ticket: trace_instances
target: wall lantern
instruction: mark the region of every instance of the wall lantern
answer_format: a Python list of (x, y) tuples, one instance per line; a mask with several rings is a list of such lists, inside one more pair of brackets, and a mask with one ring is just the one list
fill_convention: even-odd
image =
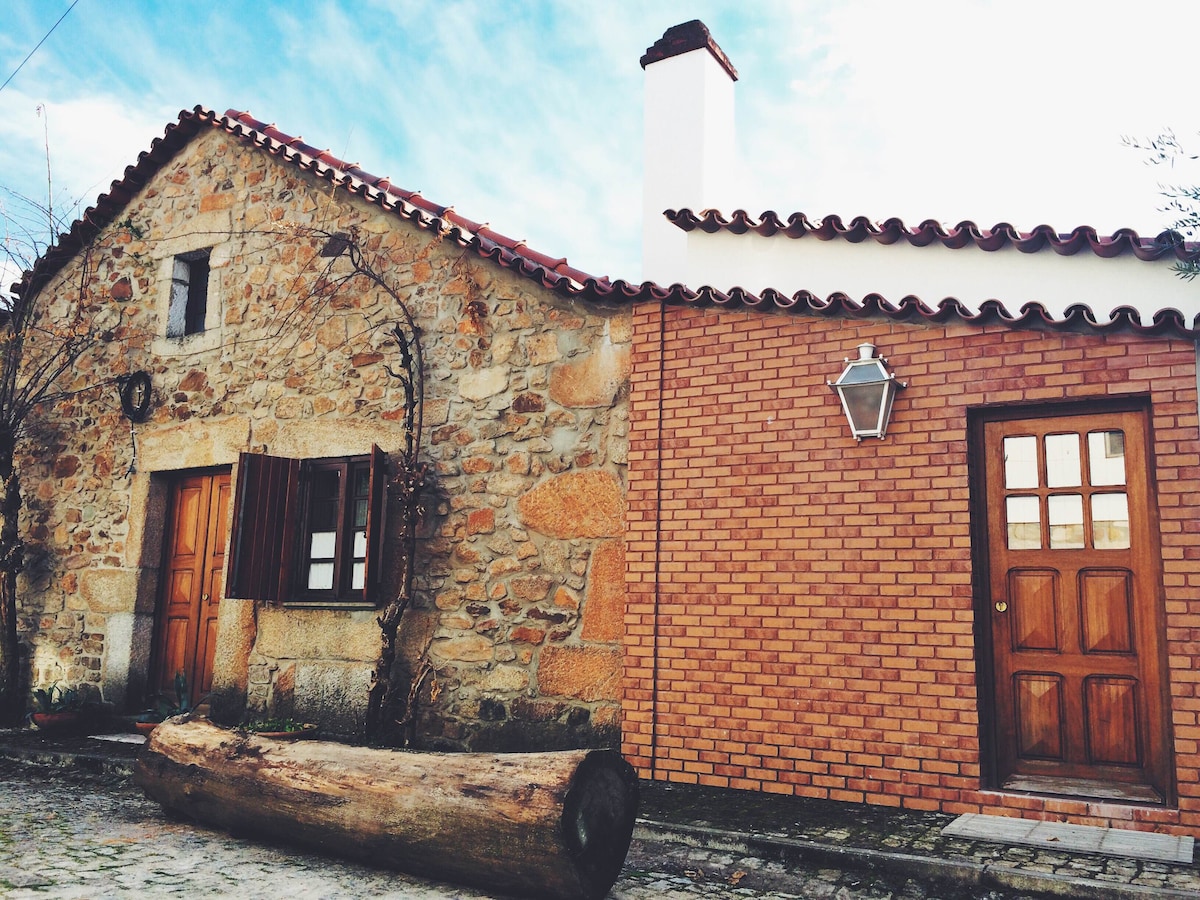
[(866, 437), (884, 438), (894, 399), (898, 390), (908, 386), (886, 371), (886, 359), (875, 356), (876, 347), (869, 342), (858, 345), (858, 359), (845, 359), (846, 367), (836, 381), (827, 383), (839, 396), (854, 438), (859, 441)]
[(122, 412), (132, 423), (139, 423), (145, 421), (148, 416), (152, 397), (151, 375), (143, 370), (127, 375), (116, 378), (120, 397)]

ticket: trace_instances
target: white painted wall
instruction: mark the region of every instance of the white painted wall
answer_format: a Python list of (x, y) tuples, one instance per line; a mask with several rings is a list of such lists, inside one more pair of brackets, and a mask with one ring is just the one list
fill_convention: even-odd
[(1040, 302), (1057, 318), (1072, 304), (1087, 304), (1103, 322), (1114, 307), (1132, 306), (1148, 317), (1165, 308), (1178, 309), (1191, 321), (1200, 313), (1200, 283), (1182, 281), (1171, 272), (1171, 260), (1141, 261), (1129, 253), (1106, 260), (1088, 251), (1062, 257), (1049, 248), (1030, 254), (1010, 247), (990, 252), (971, 246), (953, 250), (939, 245), (914, 247), (902, 241), (886, 246), (869, 239), (856, 244), (842, 239), (823, 241), (810, 235), (796, 240), (782, 235), (763, 237), (756, 234), (708, 233), (697, 230), (687, 233), (686, 284), (694, 288), (705, 284), (724, 291), (736, 285), (757, 293), (768, 287), (789, 295), (805, 289), (822, 298), (839, 291), (857, 301), (874, 292), (895, 303), (912, 294), (932, 307), (951, 296), (975, 310), (982, 301), (996, 299), (1016, 315), (1026, 302)]
[(667, 208), (724, 209), (736, 200), (735, 184), (736, 172), (733, 80), (707, 49), (701, 48), (645, 66), (644, 100), (643, 278), (667, 285), (686, 278), (687, 236), (661, 215)]
[(783, 235), (683, 232), (663, 216), (664, 209), (718, 210), (727, 215), (740, 207), (741, 170), (735, 153), (734, 80), (705, 47), (646, 65), (644, 80), (643, 278), (667, 286), (677, 282), (695, 288), (707, 285), (723, 291), (738, 286), (756, 293), (770, 287), (789, 295), (805, 289), (822, 298), (839, 291), (858, 301), (874, 292), (895, 303), (912, 294), (932, 307), (952, 296), (974, 310), (985, 300), (998, 300), (1015, 316), (1026, 302), (1039, 302), (1057, 318), (1072, 304), (1086, 304), (1102, 322), (1117, 306), (1134, 306), (1147, 320), (1161, 309), (1178, 309), (1191, 323), (1200, 312), (1200, 283), (1184, 282), (1171, 272), (1172, 259), (1144, 262), (1129, 254), (1105, 260), (1088, 251), (1062, 257), (1049, 248), (1030, 254), (1011, 247), (989, 253), (971, 245), (954, 251), (938, 244), (919, 248), (902, 241), (886, 246), (869, 239), (856, 244), (842, 239), (823, 241), (810, 235), (796, 240)]

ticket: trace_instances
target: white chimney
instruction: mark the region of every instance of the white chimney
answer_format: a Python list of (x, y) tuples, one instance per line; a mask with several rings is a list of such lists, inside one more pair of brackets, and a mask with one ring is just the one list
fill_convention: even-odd
[(645, 71), (644, 117), (643, 226), (642, 277), (665, 286), (677, 282), (686, 283), (687, 234), (663, 217), (664, 210), (688, 208), (698, 213), (708, 207), (732, 213), (735, 155), (733, 82), (738, 78), (736, 70), (699, 19), (670, 28), (639, 60)]

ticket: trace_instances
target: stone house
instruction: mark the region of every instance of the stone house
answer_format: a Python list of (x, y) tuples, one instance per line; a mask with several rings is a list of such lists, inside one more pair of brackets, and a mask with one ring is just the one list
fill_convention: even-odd
[[(386, 488), (406, 445), (406, 402), (399, 345), (391, 334), (406, 307), (420, 330), (425, 369), (422, 453), (437, 486), (422, 520), (415, 595), (399, 630), (399, 677), (413, 680), (427, 660), (417, 731), (426, 743), (449, 748), (614, 743), (618, 740), (623, 524), (631, 338), (629, 310), (598, 304), (608, 285), (237, 112), (219, 115), (199, 107), (183, 113), (38, 264), (21, 289), (46, 291), (57, 319), (79, 305), (107, 340), (61, 386), (69, 392), (139, 372), (149, 375), (149, 408), (132, 422), (105, 391), (85, 391), (38, 413), (38, 435), (23, 466), (31, 565), (21, 584), (20, 630), (32, 684), (88, 684), (117, 710), (136, 710), (181, 672), (221, 717), (298, 716), (343, 735), (362, 735), (373, 671), (381, 654), (379, 611), (400, 589), (397, 503)], [(345, 249), (351, 242), (366, 268), (354, 268)]]
[[(949, 812), (982, 811), (1179, 832), (1200, 826), (1198, 684), (1200, 468), (1196, 302), (1170, 274), (1181, 247), (1123, 232), (986, 229), (721, 213), (731, 145), (733, 65), (698, 22), (672, 30), (646, 52), (645, 285), (592, 278), (238, 113), (186, 112), (38, 269), (70, 303), (83, 247), (94, 248), (88, 301), (122, 339), (78, 373), (76, 387), (135, 370), (151, 373), (153, 404), (140, 425), (84, 396), (44, 412), (53, 452), (29, 468), (27, 524), (37, 546), (23, 621), (33, 679), (93, 682), (116, 705), (134, 706), (180, 664), (231, 714), (296, 711), (346, 735), (360, 732), (379, 639), (378, 605), (397, 582), (395, 515), (374, 561), (372, 445), (395, 458), (403, 444), (405, 402), (388, 336), (401, 297), (423, 329), (426, 366), (424, 452), (442, 492), (423, 524), (417, 593), (400, 629), (402, 667), (410, 676), (429, 660), (417, 732), (427, 746), (512, 747), (619, 741), (643, 777)], [(284, 542), (295, 559), (274, 567), (277, 596), (253, 600), (235, 576), (215, 610), (225, 553), (239, 557), (245, 474), (257, 466), (297, 473), (300, 535)], [(855, 440), (830, 384), (862, 343), (875, 345), (902, 382), (884, 439)], [(332, 471), (357, 490), (371, 532), (329, 553), (314, 510)], [(340, 234), (366, 252), (382, 285), (322, 255)], [(205, 314), (189, 316), (184, 296), (207, 262)], [(177, 582), (203, 586), (173, 619)]]
[[(669, 30), (646, 54), (646, 172), (671, 171), (646, 186), (645, 269), (657, 282), (693, 285), (677, 302), (634, 305), (628, 503), (623, 750), (647, 777), (953, 813), (983, 812), (1185, 833), (1200, 827), (1200, 676), (1200, 413), (1197, 394), (1200, 297), (1170, 269), (1189, 249), (1170, 239), (1015, 229), (821, 219), (715, 210), (728, 158), (734, 68), (700, 22)], [(831, 383), (862, 344), (874, 345), (901, 382), (884, 438), (855, 439)]]

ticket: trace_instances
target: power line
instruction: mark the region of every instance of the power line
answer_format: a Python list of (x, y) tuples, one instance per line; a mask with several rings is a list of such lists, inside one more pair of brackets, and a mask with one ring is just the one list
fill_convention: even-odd
[(49, 37), (58, 26), (74, 8), (80, 0), (74, 0), (71, 4), (38, 43), (22, 61), (4, 82), (0, 87), (0, 91), (3, 91), (29, 60)]

